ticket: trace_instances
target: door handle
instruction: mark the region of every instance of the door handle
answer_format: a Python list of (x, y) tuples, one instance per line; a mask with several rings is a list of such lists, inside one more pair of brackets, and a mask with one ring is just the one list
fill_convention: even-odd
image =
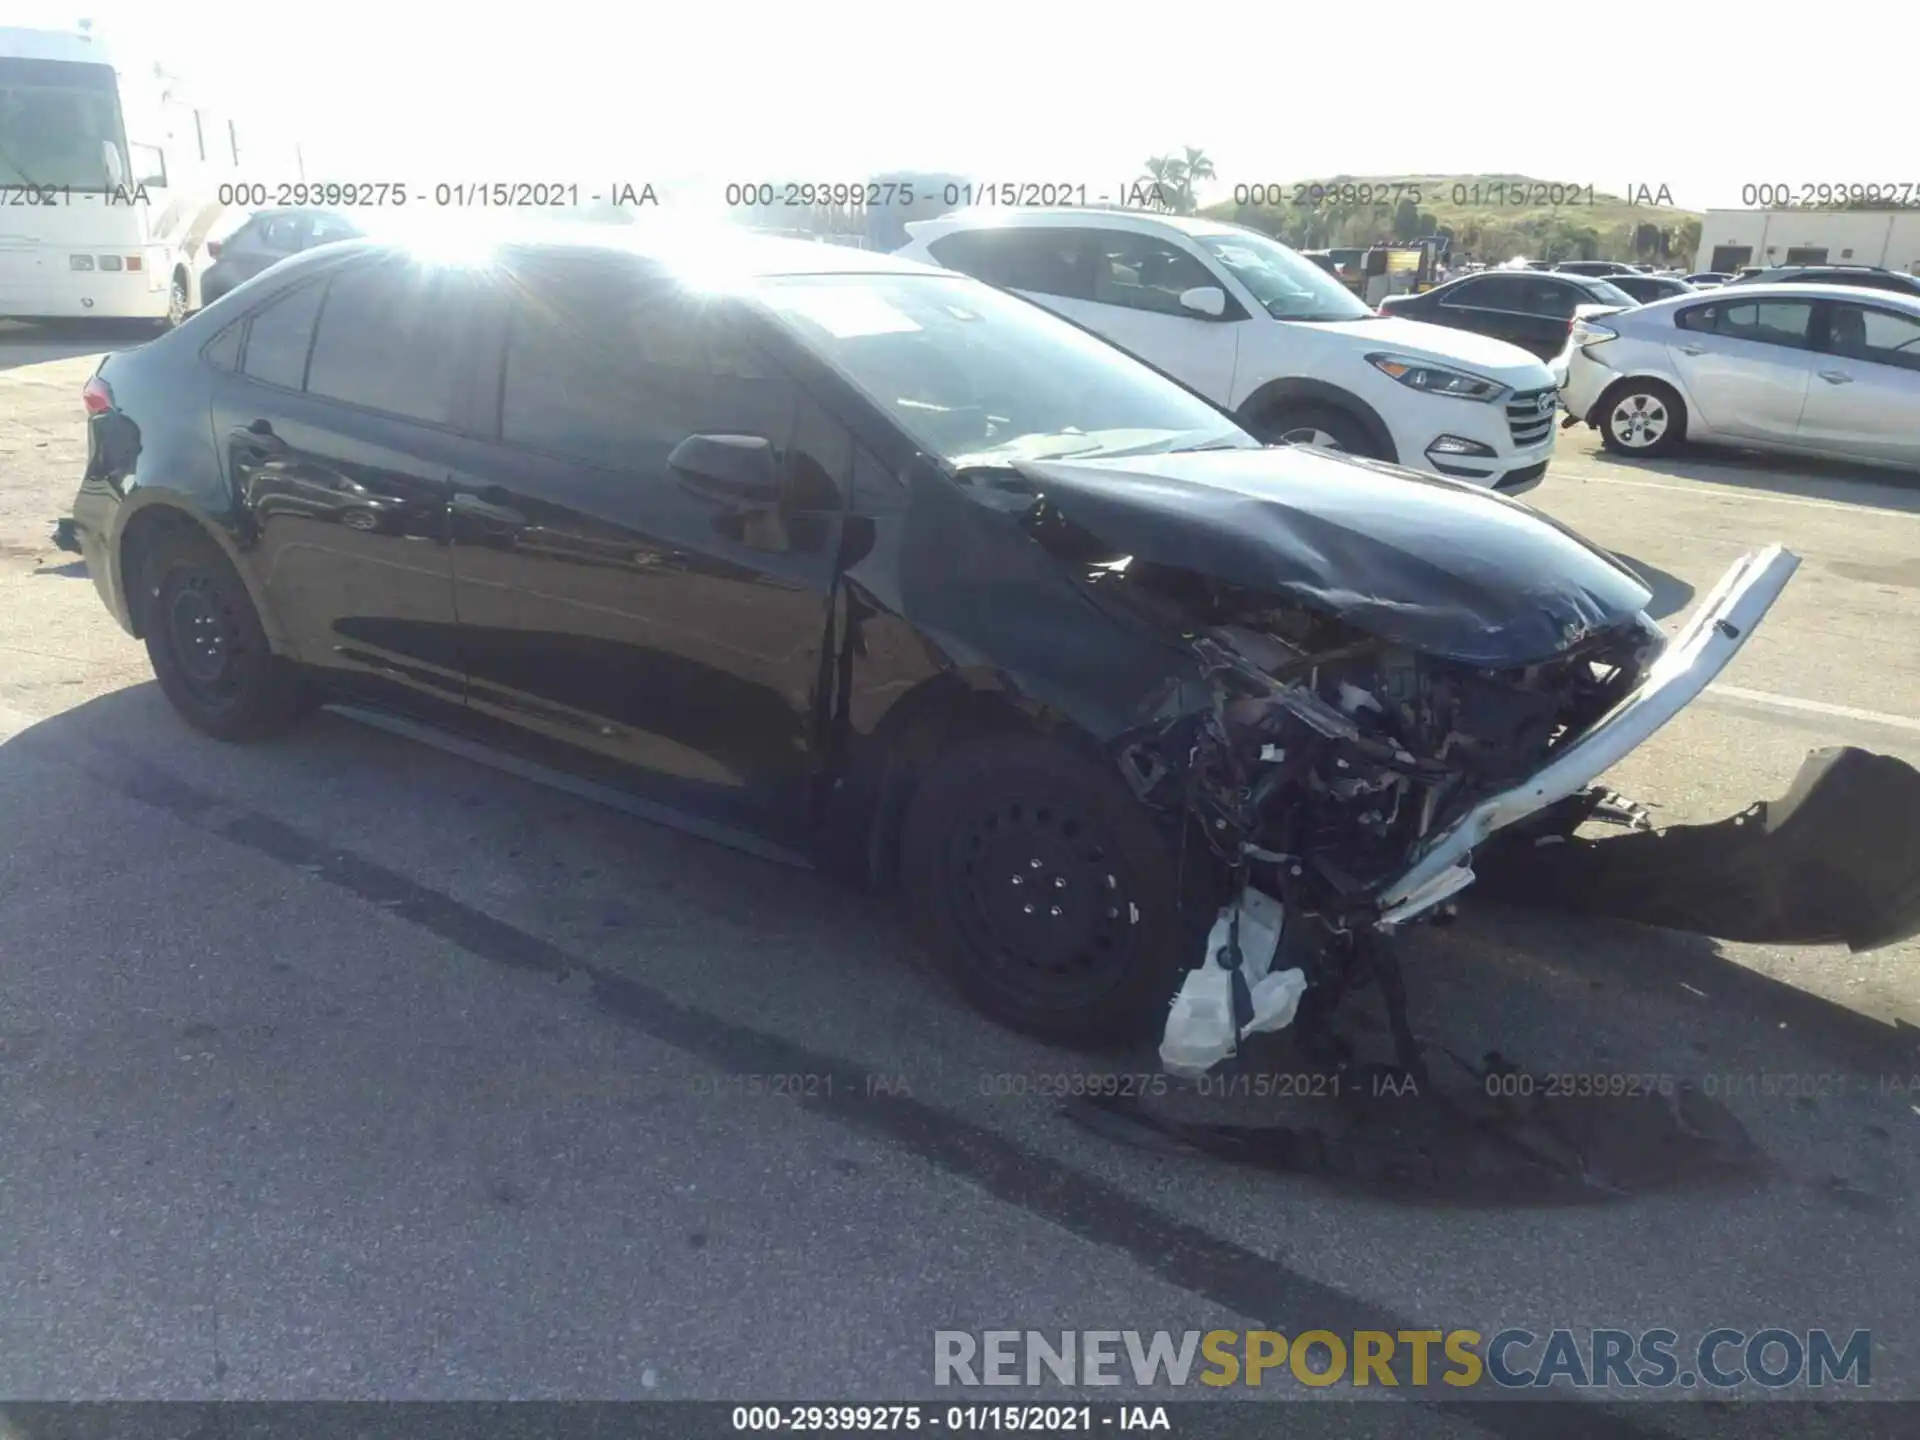
[(247, 425), (232, 428), (229, 432), (229, 438), (235, 443), (263, 454), (284, 454), (288, 448), (287, 443), (274, 433), (269, 422), (263, 419), (256, 419)]
[(1706, 353), (1705, 347), (1693, 346), (1680, 346), (1681, 353), (1691, 356), (1698, 356)]
[(1852, 382), (1852, 376), (1846, 372), (1825, 370), (1818, 372), (1821, 378), (1831, 384), (1839, 385)]

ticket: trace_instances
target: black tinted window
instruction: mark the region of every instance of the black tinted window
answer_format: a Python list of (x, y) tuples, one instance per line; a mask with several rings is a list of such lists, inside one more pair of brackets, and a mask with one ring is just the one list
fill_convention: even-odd
[(1513, 311), (1518, 312), (1524, 309), (1526, 279), (1516, 274), (1483, 276), (1471, 279), (1450, 292), (1443, 303), (1464, 307)]
[(319, 215), (312, 218), (311, 229), (307, 242), (308, 248), (354, 237), (360, 233), (357, 227), (342, 217), (327, 215)]
[(1096, 302), (1172, 315), (1191, 316), (1179, 303), (1181, 293), (1204, 285), (1219, 288), (1219, 282), (1200, 262), (1168, 242), (1151, 236), (1116, 231), (1093, 236), (1092, 299)]
[(263, 382), (291, 389), (301, 389), (316, 318), (325, 286), (320, 283), (308, 283), (282, 295), (252, 315), (244, 350), (243, 370), (247, 375)]
[(506, 351), (500, 430), (504, 440), (611, 469), (661, 473), (672, 448), (691, 433), (758, 434), (785, 448), (793, 422), (795, 392), (740, 334), (740, 317), (724, 302), (695, 297), (664, 284), (611, 276), (597, 266), (525, 277), (518, 290)]
[(1847, 303), (1833, 305), (1830, 317), (1827, 349), (1837, 355), (1920, 371), (1920, 319), (1891, 311)]
[(307, 222), (302, 217), (286, 215), (269, 218), (263, 223), (259, 232), (260, 240), (264, 247), (277, 252), (290, 253), (300, 248)]
[(1540, 278), (1529, 278), (1524, 281), (1521, 309), (1529, 315), (1559, 319), (1571, 318), (1577, 304), (1591, 302), (1587, 291), (1564, 282)]
[(204, 360), (222, 370), (231, 371), (237, 367), (244, 325), (237, 323), (229, 326), (202, 350)]
[(959, 232), (929, 243), (929, 251), (942, 265), (1002, 287), (1068, 298), (1092, 299), (1091, 250), (1083, 241), (1084, 232), (1055, 228), (1010, 227)]
[(310, 394), (435, 424), (456, 424), (460, 379), (466, 357), (465, 320), (474, 303), (471, 278), (458, 271), (391, 262), (353, 267), (336, 273), (327, 293), (307, 379)]

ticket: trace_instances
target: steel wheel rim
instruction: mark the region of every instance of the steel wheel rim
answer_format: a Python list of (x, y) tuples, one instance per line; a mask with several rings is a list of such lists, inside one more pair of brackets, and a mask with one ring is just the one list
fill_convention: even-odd
[(1625, 397), (1614, 406), (1609, 416), (1609, 430), (1617, 442), (1629, 449), (1644, 449), (1656, 444), (1667, 432), (1672, 420), (1665, 404), (1658, 396), (1645, 392), (1637, 392)]
[(187, 309), (187, 297), (185, 288), (177, 278), (170, 284), (168, 319), (170, 324), (177, 325), (184, 320)]
[(242, 649), (239, 632), (223, 594), (205, 577), (195, 576), (176, 589), (167, 607), (168, 635), (173, 655), (189, 688), (204, 698), (221, 701), (230, 697), (234, 689), (236, 667)]
[(1127, 967), (1136, 912), (1121, 863), (1085, 817), (1058, 802), (1006, 801), (976, 810), (958, 825), (949, 843), (946, 882), (952, 891), (959, 927), (998, 985), (1025, 997), (1058, 1004), (1090, 1003), (1114, 988)]

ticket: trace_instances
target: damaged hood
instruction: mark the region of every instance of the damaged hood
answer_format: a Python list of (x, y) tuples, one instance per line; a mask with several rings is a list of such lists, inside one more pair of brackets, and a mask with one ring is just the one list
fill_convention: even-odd
[(1540, 513), (1480, 488), (1310, 447), (1283, 446), (1086, 460), (1014, 462), (1013, 467), (1061, 515), (1122, 555), (1293, 599), (1394, 643), (1458, 663), (1489, 668), (1517, 667), (1556, 656), (1589, 634), (1631, 622), (1651, 600), (1650, 590), (1604, 552)]

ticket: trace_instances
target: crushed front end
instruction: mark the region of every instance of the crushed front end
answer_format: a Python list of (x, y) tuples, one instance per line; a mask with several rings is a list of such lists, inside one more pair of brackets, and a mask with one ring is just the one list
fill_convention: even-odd
[[(1181, 571), (1129, 562), (1094, 580), (1180, 626), (1210, 682), (1211, 706), (1162, 718), (1128, 739), (1118, 753), (1120, 769), (1141, 802), (1201, 834), (1231, 879), (1231, 891), (1200, 966), (1189, 975), (1169, 1018), (1162, 1059), (1174, 1073), (1201, 1073), (1232, 1053), (1239, 1038), (1290, 1023), (1306, 988), (1344, 985), (1353, 962), (1377, 955), (1378, 937), (1440, 908), (1473, 881), (1473, 849), (1494, 833), (1578, 795), (1694, 698), (1732, 657), (1790, 577), (1798, 560), (1776, 548), (1740, 561), (1671, 642), (1645, 615), (1577, 639), (1547, 660), (1497, 669), (1440, 658), (1371, 635), (1318, 610)], [(1282, 933), (1306, 927), (1316, 940), (1297, 969), (1275, 969)]]

